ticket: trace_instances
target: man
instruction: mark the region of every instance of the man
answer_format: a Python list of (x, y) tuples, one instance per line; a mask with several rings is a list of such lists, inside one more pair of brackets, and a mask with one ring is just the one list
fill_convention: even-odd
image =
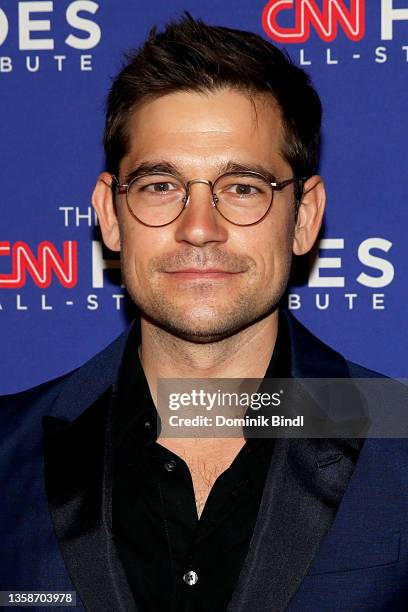
[(22, 393), (3, 398), (1, 406), (4, 461), (3, 491), (8, 497), (3, 515), (1, 585), (3, 590), (77, 591), (77, 609), (97, 610), (270, 612), (406, 610), (408, 600), (406, 527), (408, 479), (408, 455), (406, 441), (352, 438), (281, 439), (241, 437), (188, 438), (164, 436), (157, 424), (158, 379), (166, 378), (346, 378), (375, 376), (362, 367), (349, 362), (310, 333), (280, 305), (288, 283), (293, 255), (303, 255), (313, 247), (321, 226), (325, 203), (324, 183), (317, 173), (321, 111), (319, 99), (304, 72), (273, 46), (254, 34), (206, 25), (187, 16), (158, 35), (155, 30), (114, 81), (109, 97), (105, 135), (106, 169), (98, 179), (92, 198), (106, 246), (121, 253), (122, 273), (128, 291), (141, 315), (115, 342), (76, 371)]

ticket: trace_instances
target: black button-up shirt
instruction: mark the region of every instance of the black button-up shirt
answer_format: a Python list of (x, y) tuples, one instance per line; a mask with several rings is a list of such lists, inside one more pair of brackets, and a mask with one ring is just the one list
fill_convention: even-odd
[[(210, 492), (200, 518), (198, 518), (192, 479), (188, 466), (184, 460), (157, 442), (157, 414), (138, 355), (140, 336), (138, 325), (136, 321), (127, 340), (118, 383), (119, 393), (114, 415), (116, 456), (114, 474), (113, 503), (113, 528), (116, 545), (138, 608), (142, 612), (224, 612), (231, 597), (247, 554), (254, 528), (275, 440), (266, 438), (248, 438), (230, 466), (218, 476)], [(286, 320), (281, 315), (275, 348), (265, 377), (290, 377), (290, 352)]]

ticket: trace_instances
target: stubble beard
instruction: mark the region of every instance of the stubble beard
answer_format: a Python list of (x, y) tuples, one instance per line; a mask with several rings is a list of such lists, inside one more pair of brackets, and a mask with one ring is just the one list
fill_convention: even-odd
[(159, 284), (151, 281), (144, 291), (136, 287), (131, 276), (124, 265), (122, 272), (123, 281), (132, 300), (138, 308), (142, 316), (151, 324), (179, 338), (190, 342), (203, 344), (219, 341), (234, 335), (269, 315), (276, 310), (286, 289), (290, 273), (292, 254), (288, 255), (277, 286), (267, 289), (262, 289), (255, 283), (248, 283), (247, 288), (234, 293), (233, 303), (220, 300), (220, 296), (216, 296), (217, 288), (211, 290), (210, 284), (205, 283), (189, 291), (190, 299), (186, 299), (184, 306), (180, 301), (169, 299)]

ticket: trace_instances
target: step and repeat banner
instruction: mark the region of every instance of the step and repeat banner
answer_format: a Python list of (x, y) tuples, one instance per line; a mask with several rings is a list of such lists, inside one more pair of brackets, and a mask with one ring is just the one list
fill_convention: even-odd
[(309, 272), (291, 283), (287, 306), (311, 330), (350, 359), (395, 377), (407, 377), (407, 272), (408, 183), (407, 160), (408, 120), (408, 0), (173, 0), (167, 4), (161, 0), (70, 0), (36, 1), (0, 0), (0, 185), (0, 325), (2, 356), (0, 393), (10, 393), (31, 387), (79, 366), (115, 338), (135, 314), (121, 284), (118, 260), (103, 248), (90, 198), (95, 181), (104, 164), (102, 142), (105, 98), (113, 78), (122, 65), (123, 53), (141, 44), (153, 24), (160, 26), (186, 10), (212, 24), (254, 31), (285, 49), (296, 63), (307, 70), (321, 96), (324, 108), (323, 143), (321, 170), (329, 194), (326, 218), (313, 260), (303, 262)]

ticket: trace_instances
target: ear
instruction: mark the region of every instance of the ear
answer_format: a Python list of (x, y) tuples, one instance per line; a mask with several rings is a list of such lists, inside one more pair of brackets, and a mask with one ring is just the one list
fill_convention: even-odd
[(98, 220), (101, 230), (104, 243), (111, 251), (120, 251), (120, 236), (118, 219), (115, 205), (114, 204), (111, 185), (113, 180), (111, 174), (104, 172), (99, 175), (92, 197), (92, 204), (97, 214)]
[(306, 181), (300, 203), (295, 227), (293, 243), (293, 251), (295, 255), (302, 255), (308, 252), (313, 246), (316, 240), (322, 224), (326, 200), (326, 195), (323, 180), (320, 176), (314, 175)]

